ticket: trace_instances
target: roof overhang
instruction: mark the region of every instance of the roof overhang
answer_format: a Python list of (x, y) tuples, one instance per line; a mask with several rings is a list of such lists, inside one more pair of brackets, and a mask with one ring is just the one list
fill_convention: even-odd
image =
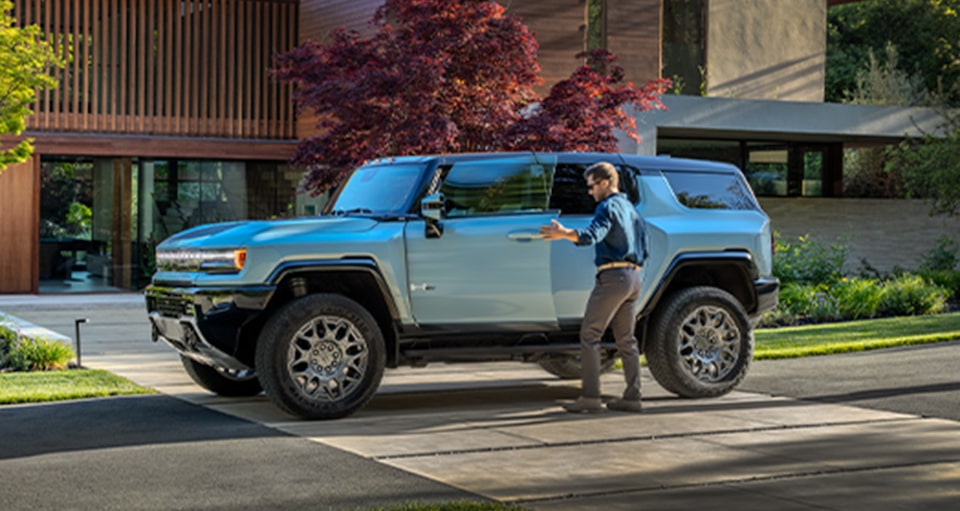
[(828, 143), (894, 143), (909, 137), (917, 137), (927, 133), (939, 133), (945, 120), (941, 112), (931, 108), (778, 101), (774, 100), (752, 100), (674, 95), (666, 95), (661, 98), (666, 110), (642, 112), (637, 117), (638, 131), (643, 139), (639, 145), (629, 140), (621, 140), (621, 148), (624, 152), (656, 155), (656, 140), (658, 136), (687, 138), (769, 140)]

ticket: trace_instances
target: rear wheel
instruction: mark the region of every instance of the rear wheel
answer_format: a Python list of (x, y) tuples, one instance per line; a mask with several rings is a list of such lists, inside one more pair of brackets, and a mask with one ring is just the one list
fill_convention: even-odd
[(181, 356), (181, 361), (187, 373), (195, 383), (208, 390), (225, 397), (244, 397), (257, 395), (263, 391), (255, 373), (251, 371), (234, 371), (221, 368), (217, 368), (206, 365), (189, 358)]
[(308, 419), (334, 419), (350, 415), (360, 409), (372, 398), (380, 383), (385, 366), (386, 350), (383, 336), (373, 316), (356, 302), (340, 295), (330, 294), (318, 294), (304, 297), (286, 305), (268, 320), (259, 338), (256, 353), (256, 365), (261, 383), (271, 401), (286, 412)]
[(645, 352), (650, 371), (659, 384), (669, 391), (683, 397), (712, 397), (726, 394), (735, 388), (745, 377), (753, 352), (753, 333), (747, 315), (739, 301), (728, 292), (714, 287), (700, 286), (680, 290), (668, 296), (659, 306), (651, 321), (651, 329)]

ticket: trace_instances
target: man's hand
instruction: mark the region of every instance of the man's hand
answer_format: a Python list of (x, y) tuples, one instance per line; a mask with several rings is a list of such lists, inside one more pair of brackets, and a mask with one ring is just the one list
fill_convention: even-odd
[(545, 225), (540, 228), (539, 233), (547, 240), (566, 239), (575, 243), (579, 240), (579, 236), (576, 230), (565, 227), (556, 220), (551, 219), (551, 225)]

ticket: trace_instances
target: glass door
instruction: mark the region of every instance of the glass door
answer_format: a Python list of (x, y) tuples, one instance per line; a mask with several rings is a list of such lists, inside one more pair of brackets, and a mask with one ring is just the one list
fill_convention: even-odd
[(133, 192), (136, 188), (136, 166), (131, 158), (45, 158), (41, 163), (39, 293), (81, 293), (114, 292), (139, 289), (141, 281), (137, 278), (138, 267), (134, 242), (137, 238), (136, 223), (136, 201)]

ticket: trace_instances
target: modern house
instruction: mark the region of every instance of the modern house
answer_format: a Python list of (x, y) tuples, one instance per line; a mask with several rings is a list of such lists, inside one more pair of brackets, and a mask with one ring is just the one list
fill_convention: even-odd
[[(311, 133), (311, 121), (294, 113), (290, 88), (269, 75), (273, 56), (307, 39), (320, 39), (337, 25), (363, 30), (382, 0), (14, 0), (14, 13), (23, 23), (39, 25), (47, 36), (69, 44), (72, 59), (56, 73), (60, 86), (40, 93), (25, 135), (35, 139), (34, 158), (0, 174), (0, 293), (92, 292), (139, 289), (151, 272), (152, 247), (160, 239), (199, 222), (312, 214), (320, 204), (296, 191), (303, 172), (286, 164), (298, 141)], [(668, 111), (640, 114), (641, 145), (624, 140), (623, 151), (726, 160), (741, 167), (753, 183), (781, 236), (852, 233), (853, 261), (865, 256), (876, 267), (913, 266), (918, 255), (933, 247), (939, 231), (960, 232), (960, 222), (927, 217), (924, 204), (913, 201), (843, 198), (844, 153), (852, 147), (889, 144), (939, 125), (937, 114), (929, 110), (823, 104), (826, 42), (826, 9), (843, 0), (544, 0), (512, 0), (503, 4), (531, 27), (541, 45), (543, 92), (577, 68), (588, 30), (618, 57), (630, 80), (638, 84), (662, 76), (675, 78), (677, 94), (664, 97)], [(588, 28), (587, 8), (603, 9)]]
[(60, 87), (41, 91), (25, 134), (35, 139), (33, 159), (5, 171), (0, 179), (0, 293), (25, 293), (139, 289), (152, 269), (150, 252), (156, 241), (197, 222), (287, 215), (294, 204), (301, 171), (286, 164), (297, 142), (296, 119), (290, 99), (290, 87), (279, 84), (268, 74), (275, 54), (297, 45), (299, 2), (284, 0), (15, 0), (14, 14), (25, 24), (38, 24), (49, 40), (70, 45), (71, 57), (64, 69), (55, 71)]

